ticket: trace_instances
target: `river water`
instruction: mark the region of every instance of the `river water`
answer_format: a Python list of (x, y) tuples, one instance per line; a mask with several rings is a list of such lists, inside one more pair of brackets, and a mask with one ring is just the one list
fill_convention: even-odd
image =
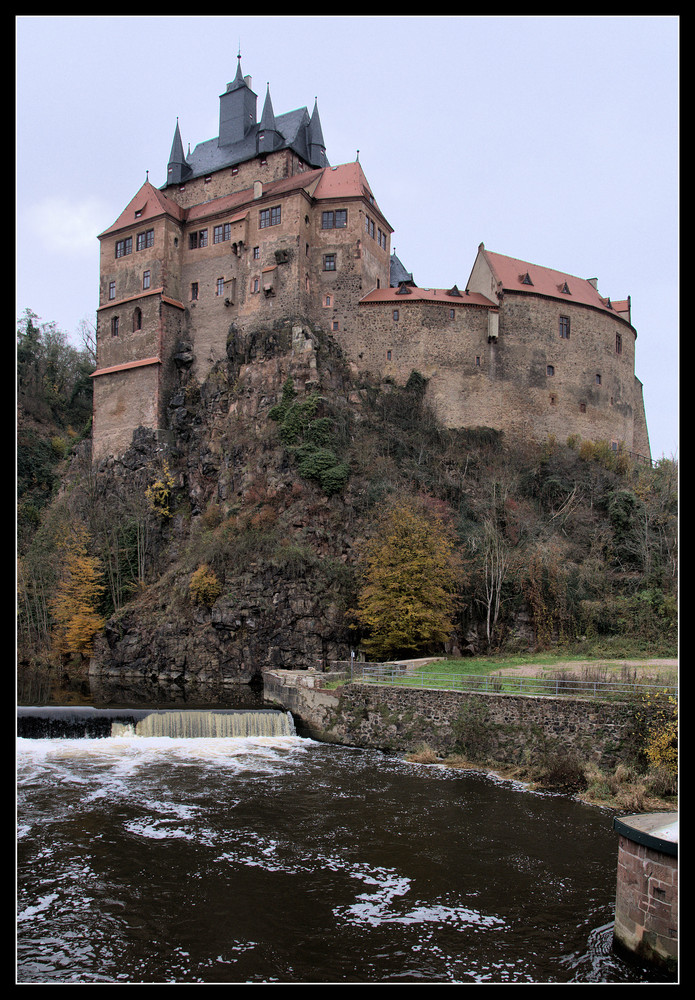
[(300, 736), (196, 738), (124, 735), (92, 739), (17, 739), (17, 982), (27, 984), (401, 983), (405, 984), (642, 983), (660, 981), (657, 973), (624, 962), (611, 947), (618, 846), (609, 813), (559, 796), (535, 794), (514, 783), (437, 767), (409, 764), (394, 756), (318, 743)]

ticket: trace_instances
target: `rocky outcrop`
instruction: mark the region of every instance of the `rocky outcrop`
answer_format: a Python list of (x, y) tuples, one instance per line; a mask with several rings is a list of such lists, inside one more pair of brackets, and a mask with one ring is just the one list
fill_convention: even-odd
[[(349, 657), (349, 638), (345, 625), (345, 611), (350, 599), (354, 542), (345, 497), (326, 497), (316, 485), (300, 478), (269, 414), (290, 378), (299, 401), (313, 393), (336, 402), (350, 392), (340, 354), (307, 327), (294, 322), (291, 328), (257, 332), (247, 343), (230, 333), (228, 361), (217, 366), (203, 385), (196, 385), (186, 367), (170, 402), (170, 440), (165, 449), (157, 435), (139, 430), (124, 457), (105, 463), (100, 472), (101, 489), (123, 489), (140, 469), (159, 467), (164, 459), (174, 481), (169, 517), (149, 524), (150, 582), (142, 594), (111, 619), (96, 644), (90, 672), (94, 685), (118, 686), (126, 682), (131, 690), (152, 698), (152, 689), (219, 693), (236, 684), (251, 684), (266, 667), (319, 668), (329, 660)], [(192, 574), (201, 563), (210, 566), (219, 583), (219, 593), (211, 603), (196, 602), (189, 589)], [(317, 415), (329, 413), (321, 402)]]

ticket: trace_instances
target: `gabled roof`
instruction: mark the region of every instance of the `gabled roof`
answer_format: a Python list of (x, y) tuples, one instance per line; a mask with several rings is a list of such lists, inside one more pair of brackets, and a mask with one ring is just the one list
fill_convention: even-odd
[(141, 225), (148, 221), (166, 214), (182, 222), (186, 214), (184, 210), (159, 190), (146, 180), (138, 192), (113, 224), (99, 235), (99, 239), (132, 226)]
[(373, 209), (381, 218), (390, 231), (392, 230), (375, 200), (360, 163), (356, 161), (324, 169), (313, 193), (314, 198), (323, 200), (354, 198), (365, 198)]
[(506, 291), (540, 295), (570, 301), (600, 309), (618, 313), (628, 311), (628, 301), (621, 303), (622, 309), (618, 309), (616, 304), (611, 305), (610, 300), (601, 296), (592, 280), (577, 277), (551, 268), (535, 265), (522, 260), (489, 251), (481, 244), (480, 250), (498, 283), (500, 290)]

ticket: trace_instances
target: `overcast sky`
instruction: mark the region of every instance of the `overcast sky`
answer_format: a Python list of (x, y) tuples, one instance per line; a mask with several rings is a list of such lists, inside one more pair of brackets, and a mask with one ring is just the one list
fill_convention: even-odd
[(329, 161), (334, 165), (359, 159), (380, 207), (394, 229), (392, 245), (420, 287), (465, 287), (480, 242), (490, 250), (586, 278), (597, 277), (600, 294), (619, 300), (631, 295), (633, 324), (637, 330), (636, 375), (642, 381), (653, 457), (678, 455), (678, 257), (679, 19), (671, 16), (431, 17), (239, 17), (209, 16), (38, 16), (16, 18), (17, 126), (17, 317), (28, 308), (73, 336), (84, 318), (93, 322), (98, 301), (99, 233), (111, 225), (145, 180), (163, 185), (177, 117), (185, 149), (218, 134), (219, 97), (235, 74), (239, 47), (244, 75), (251, 75), (260, 116), (268, 83), (276, 116), (305, 105), (310, 113), (317, 98)]

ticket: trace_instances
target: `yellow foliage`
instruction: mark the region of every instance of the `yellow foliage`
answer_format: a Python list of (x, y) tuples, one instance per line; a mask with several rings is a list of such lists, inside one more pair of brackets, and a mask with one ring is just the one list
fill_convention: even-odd
[(171, 512), (169, 506), (172, 491), (174, 484), (174, 478), (169, 469), (166, 459), (163, 463), (162, 474), (161, 478), (152, 483), (145, 491), (145, 495), (151, 510), (156, 514), (166, 518), (171, 517)]
[(58, 652), (67, 654), (76, 653), (91, 655), (94, 636), (104, 626), (104, 620), (97, 609), (98, 601), (105, 588), (101, 582), (101, 565), (98, 559), (88, 555), (87, 549), (88, 537), (85, 530), (79, 527), (60, 541), (58, 547), (62, 557), (62, 568), (61, 577), (51, 602), (51, 610), (53, 618), (53, 645)]
[(214, 571), (206, 564), (202, 564), (192, 575), (189, 585), (189, 592), (194, 602), (211, 607), (221, 592), (221, 585)]
[(370, 634), (363, 644), (368, 654), (383, 657), (400, 653), (431, 650), (445, 642), (451, 635), (456, 604), (455, 591), (457, 576), (453, 543), (441, 520), (412, 503), (405, 501), (394, 505), (381, 521), (376, 536), (366, 544), (364, 552), (364, 585), (359, 596), (355, 617)]
[(648, 727), (644, 752), (651, 765), (656, 768), (663, 768), (672, 774), (676, 774), (678, 767), (678, 709), (676, 697), (669, 697), (666, 701), (658, 695), (653, 703), (657, 713)]

